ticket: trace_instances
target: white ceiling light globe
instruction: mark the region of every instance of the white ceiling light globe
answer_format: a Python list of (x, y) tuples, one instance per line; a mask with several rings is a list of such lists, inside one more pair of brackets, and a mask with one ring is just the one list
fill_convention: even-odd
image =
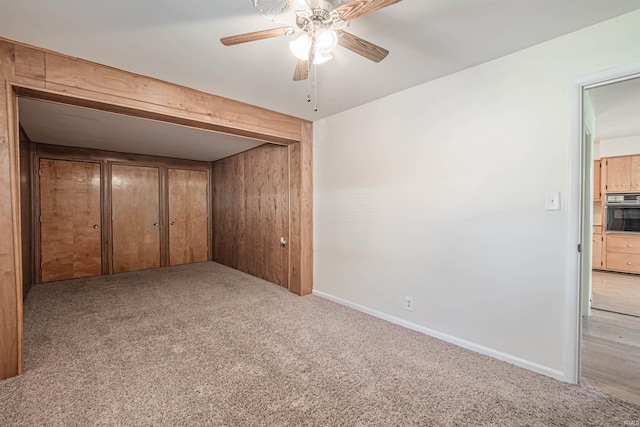
[(331, 30), (325, 30), (318, 34), (316, 41), (318, 50), (322, 52), (327, 53), (331, 52), (336, 46), (338, 42), (338, 37), (335, 31)]
[(309, 51), (311, 44), (311, 40), (308, 35), (305, 33), (298, 38), (290, 43), (289, 45), (292, 52), (298, 59), (303, 60), (308, 60)]

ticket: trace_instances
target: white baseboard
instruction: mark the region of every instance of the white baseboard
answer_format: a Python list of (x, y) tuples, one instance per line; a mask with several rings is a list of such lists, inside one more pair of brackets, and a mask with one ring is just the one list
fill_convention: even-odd
[(352, 302), (314, 289), (312, 294), (323, 298), (351, 308), (370, 315), (404, 327), (447, 342), (475, 352), (495, 358), (506, 362), (550, 377), (565, 382), (571, 382), (563, 372), (516, 357), (499, 351), (448, 335), (405, 320)]

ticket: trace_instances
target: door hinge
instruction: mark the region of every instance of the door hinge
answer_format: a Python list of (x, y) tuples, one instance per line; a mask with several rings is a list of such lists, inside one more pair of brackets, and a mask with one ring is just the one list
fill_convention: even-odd
[(580, 254), (582, 251), (582, 245), (580, 244), (578, 244), (577, 249)]
[(42, 223), (42, 217), (40, 214), (39, 218), (39, 222)]
[(605, 185), (605, 189), (608, 189), (608, 185)]
[(42, 261), (40, 264), (40, 268), (42, 269), (43, 265)]
[(606, 165), (608, 165), (608, 160), (605, 161)]
[(41, 176), (41, 169), (38, 169), (38, 176)]

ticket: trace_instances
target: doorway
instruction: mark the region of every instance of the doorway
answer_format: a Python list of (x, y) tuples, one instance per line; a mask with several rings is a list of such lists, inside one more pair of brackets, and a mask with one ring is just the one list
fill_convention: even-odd
[(584, 192), (583, 214), (588, 225), (591, 245), (583, 254), (583, 265), (590, 266), (583, 271), (581, 307), (581, 381), (636, 404), (640, 404), (640, 230), (629, 229), (635, 214), (640, 215), (640, 120), (640, 75), (583, 87), (583, 119), (584, 169), (592, 172), (584, 176), (590, 183), (582, 188), (593, 190)]

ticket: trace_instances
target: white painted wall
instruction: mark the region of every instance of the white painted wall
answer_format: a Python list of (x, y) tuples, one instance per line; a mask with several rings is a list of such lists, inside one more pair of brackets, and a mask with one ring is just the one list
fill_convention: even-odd
[(600, 157), (610, 157), (619, 156), (640, 154), (640, 135), (637, 135), (620, 138), (601, 140), (599, 144), (600, 148)]
[[(577, 224), (571, 224), (568, 201), (577, 200), (579, 177), (577, 148), (571, 148), (573, 113), (578, 95), (573, 93), (577, 77), (640, 60), (640, 10), (551, 41), (393, 95), (314, 123), (314, 292), (555, 377), (573, 380), (575, 361), (577, 285)], [(545, 192), (562, 191), (562, 211), (544, 211)], [(404, 311), (404, 296), (414, 297), (415, 312)]]

